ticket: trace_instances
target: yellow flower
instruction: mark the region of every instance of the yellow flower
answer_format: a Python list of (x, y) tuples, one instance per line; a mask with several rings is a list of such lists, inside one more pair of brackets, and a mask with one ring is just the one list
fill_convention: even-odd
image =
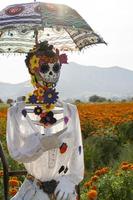
[(32, 93), (28, 93), (28, 94), (25, 99), (25, 103), (28, 103), (29, 101), (29, 97), (32, 96)]
[(48, 83), (47, 86), (48, 88), (52, 88), (53, 86), (53, 84), (52, 83)]
[(48, 112), (54, 109), (55, 105), (56, 104), (43, 104), (43, 106), (42, 106), (45, 111)]
[(37, 90), (38, 92), (38, 96), (43, 96), (44, 94), (44, 89), (40, 87), (39, 86)]
[(33, 72), (34, 73), (36, 68), (40, 67), (39, 66), (39, 60), (40, 60), (35, 54), (30, 60), (30, 68), (31, 72)]

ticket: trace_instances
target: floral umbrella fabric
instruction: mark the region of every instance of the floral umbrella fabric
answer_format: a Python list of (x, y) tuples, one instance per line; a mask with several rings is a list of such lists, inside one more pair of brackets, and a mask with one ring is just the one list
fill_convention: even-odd
[(32, 2), (34, 3), (18, 4), (9, 6), (4, 9), (0, 12), (0, 53), (26, 53), (32, 48), (35, 43), (42, 41), (47, 40), (54, 45), (61, 50), (70, 50), (72, 51), (77, 50), (81, 50), (85, 47), (91, 45), (101, 43), (106, 43), (98, 34), (96, 34), (83, 18), (73, 9), (65, 5), (60, 4), (56, 4), (37, 2)]

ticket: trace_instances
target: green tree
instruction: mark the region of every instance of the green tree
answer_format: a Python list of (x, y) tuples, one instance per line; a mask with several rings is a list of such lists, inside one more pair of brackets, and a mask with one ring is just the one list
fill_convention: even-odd
[(94, 95), (90, 97), (89, 100), (91, 102), (104, 102), (108, 100), (104, 97), (98, 96), (99, 95)]
[(11, 98), (7, 99), (7, 104), (9, 104), (13, 103), (13, 99), (9, 99)]

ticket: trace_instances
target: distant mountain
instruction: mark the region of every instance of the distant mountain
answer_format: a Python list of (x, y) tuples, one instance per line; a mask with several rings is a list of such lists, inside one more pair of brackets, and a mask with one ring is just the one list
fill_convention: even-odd
[(30, 81), (25, 81), (27, 82), (23, 82), (18, 84), (2, 83), (0, 81), (0, 98), (4, 100), (8, 99), (9, 98), (16, 99), (17, 97), (25, 95), (31, 91), (32, 91), (32, 84), (31, 86)]
[[(59, 82), (57, 86), (57, 91), (59, 91), (61, 99), (70, 99), (74, 98), (76, 99), (78, 98), (86, 100), (87, 99), (91, 96), (95, 94), (109, 98), (124, 98), (133, 96), (133, 71), (129, 70), (119, 67), (116, 66), (108, 68), (102, 68), (94, 66), (83, 66), (72, 62), (67, 65), (62, 66), (61, 76)], [(32, 87), (29, 80), (26, 82), (20, 83), (18, 84), (0, 83), (0, 97), (4, 100), (8, 99), (6, 98), (11, 98), (15, 99), (19, 96), (25, 95), (31, 91), (32, 91)]]

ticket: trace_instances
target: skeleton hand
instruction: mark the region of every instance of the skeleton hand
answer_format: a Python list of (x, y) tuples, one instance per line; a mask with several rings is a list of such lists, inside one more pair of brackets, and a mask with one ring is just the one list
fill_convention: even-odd
[(54, 193), (56, 197), (57, 200), (76, 200), (77, 194), (75, 190), (75, 184), (70, 181), (67, 176), (62, 176), (56, 181), (60, 181), (59, 182)]
[(40, 142), (42, 147), (43, 151), (47, 151), (51, 149), (58, 148), (59, 148), (59, 147), (62, 143), (61, 137), (63, 133), (68, 129), (66, 128), (64, 128), (64, 129), (56, 133), (54, 133), (50, 135), (39, 135)]

